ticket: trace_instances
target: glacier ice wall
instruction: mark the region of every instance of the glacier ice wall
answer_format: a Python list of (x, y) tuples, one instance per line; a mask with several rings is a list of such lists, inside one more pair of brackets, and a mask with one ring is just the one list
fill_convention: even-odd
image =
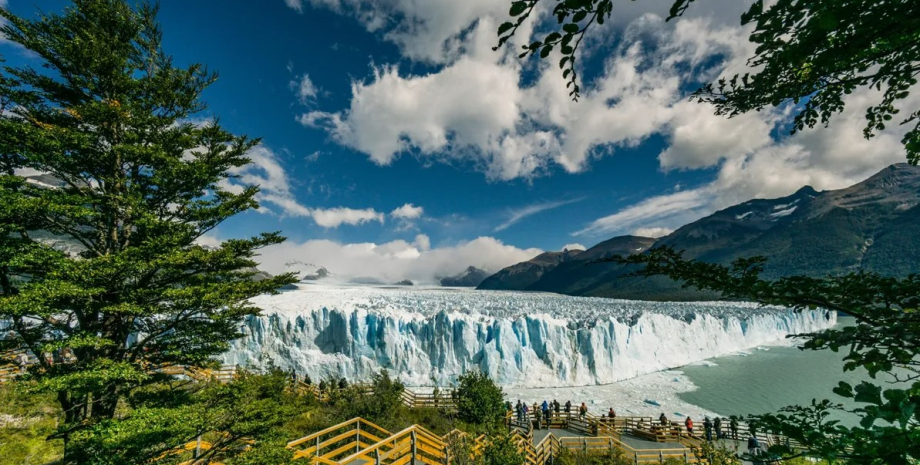
[(242, 330), (247, 335), (234, 342), (222, 361), (262, 369), (271, 364), (319, 379), (334, 375), (362, 381), (383, 367), (410, 385), (428, 385), (433, 380), (446, 385), (467, 370), (480, 369), (503, 385), (521, 387), (590, 385), (608, 383), (678, 366), (784, 339), (786, 335), (828, 328), (836, 323), (836, 313), (820, 310), (797, 312), (787, 309), (726, 302), (662, 303), (576, 297), (549, 294), (467, 290), (346, 287), (301, 284), (298, 290), (253, 299), (264, 315), (247, 319)]

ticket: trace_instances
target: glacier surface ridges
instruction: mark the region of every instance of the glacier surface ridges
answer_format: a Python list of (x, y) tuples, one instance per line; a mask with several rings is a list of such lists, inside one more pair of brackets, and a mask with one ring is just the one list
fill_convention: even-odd
[(234, 342), (222, 361), (262, 369), (272, 364), (286, 370), (291, 369), (317, 380), (335, 375), (362, 381), (383, 367), (410, 385), (449, 384), (465, 371), (478, 368), (505, 386), (532, 387), (604, 384), (778, 341), (790, 334), (819, 330), (836, 324), (836, 313), (819, 310), (795, 312), (788, 309), (726, 302), (663, 303), (563, 296), (552, 294), (434, 288), (420, 289), (315, 285), (299, 285), (297, 290), (254, 299), (264, 315), (247, 319), (243, 331), (246, 336)]

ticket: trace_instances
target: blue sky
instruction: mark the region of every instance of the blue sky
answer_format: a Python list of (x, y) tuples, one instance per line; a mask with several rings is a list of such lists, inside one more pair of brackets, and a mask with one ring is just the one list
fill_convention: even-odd
[[(737, 21), (747, 1), (704, 0), (683, 20), (663, 23), (669, 1), (623, 2), (612, 21), (588, 40), (581, 57), (584, 97), (579, 103), (569, 102), (558, 68), (532, 60), (517, 60), (513, 49), (493, 52), (495, 21), (504, 21), (507, 0), (261, 0), (162, 1), (161, 17), (166, 49), (179, 65), (200, 62), (220, 73), (220, 78), (203, 96), (211, 107), (201, 118), (217, 116), (228, 130), (263, 138), (253, 165), (239, 174), (264, 186), (263, 211), (247, 213), (220, 227), (213, 240), (279, 229), (291, 240), (264, 255), (264, 268), (277, 272), (292, 260), (320, 264), (343, 276), (367, 275), (387, 279), (408, 277), (424, 281), (474, 265), (495, 269), (568, 244), (592, 245), (615, 235), (637, 233), (659, 235), (720, 208), (754, 197), (781, 196), (809, 183), (819, 189), (839, 188), (860, 180), (892, 162), (903, 160), (896, 130), (868, 142), (858, 137), (863, 109), (872, 94), (853, 95), (856, 104), (829, 129), (788, 136), (776, 129), (789, 120), (786, 108), (726, 120), (712, 115), (710, 109), (685, 99), (699, 82), (744, 70), (752, 49)], [(37, 10), (60, 11), (68, 2), (5, 0), (12, 12), (31, 17)], [(30, 63), (33, 57), (0, 40), (0, 51), (11, 64)], [(540, 19), (523, 31), (517, 46), (546, 25)]]

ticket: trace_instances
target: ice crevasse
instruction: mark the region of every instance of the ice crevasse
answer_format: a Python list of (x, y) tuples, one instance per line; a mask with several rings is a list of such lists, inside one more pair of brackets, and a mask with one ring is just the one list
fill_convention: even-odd
[(408, 385), (449, 384), (466, 371), (479, 369), (504, 386), (527, 387), (605, 384), (783, 340), (788, 335), (820, 330), (836, 325), (836, 313), (818, 309), (802, 311), (744, 303), (714, 302), (673, 303), (632, 301), (565, 296), (550, 294), (442, 289), (419, 289), (313, 286), (304, 285), (276, 296), (261, 296), (252, 301), (264, 310), (261, 316), (247, 318), (241, 331), (246, 335), (234, 342), (222, 361), (262, 369), (272, 365), (322, 380), (332, 375), (363, 381), (384, 367)]

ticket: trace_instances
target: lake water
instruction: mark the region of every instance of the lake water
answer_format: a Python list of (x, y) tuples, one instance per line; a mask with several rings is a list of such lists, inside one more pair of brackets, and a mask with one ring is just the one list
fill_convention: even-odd
[[(871, 380), (863, 370), (843, 373), (843, 351), (836, 353), (828, 350), (816, 351), (803, 351), (793, 347), (769, 347), (764, 350), (752, 350), (749, 355), (733, 355), (710, 359), (716, 366), (689, 366), (681, 368), (685, 376), (699, 389), (677, 394), (681, 400), (721, 414), (757, 414), (773, 412), (784, 406), (809, 404), (812, 399), (827, 399), (850, 406), (855, 405), (837, 396), (831, 391), (840, 380), (854, 385), (863, 380)], [(842, 318), (841, 325), (852, 324), (852, 319)], [(841, 417), (845, 422), (848, 417)]]

